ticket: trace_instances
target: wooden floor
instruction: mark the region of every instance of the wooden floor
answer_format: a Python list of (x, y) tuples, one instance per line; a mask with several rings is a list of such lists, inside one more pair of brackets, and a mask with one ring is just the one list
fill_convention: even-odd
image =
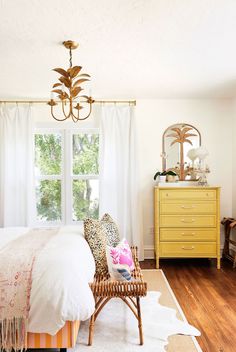
[[(201, 337), (197, 338), (199, 344), (204, 352), (236, 352), (236, 269), (232, 270), (232, 263), (226, 261), (222, 261), (222, 269), (217, 271), (214, 261), (202, 259), (195, 260), (189, 259), (187, 260), (183, 259), (161, 260), (160, 267), (164, 272), (174, 293), (184, 312), (189, 322), (199, 329), (202, 333)], [(155, 269), (155, 260), (146, 260), (140, 264), (143, 269)]]

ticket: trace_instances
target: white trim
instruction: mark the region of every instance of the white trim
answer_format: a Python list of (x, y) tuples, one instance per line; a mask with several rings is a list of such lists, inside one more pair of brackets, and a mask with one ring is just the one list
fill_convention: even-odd
[(154, 246), (152, 245), (145, 245), (144, 248), (144, 259), (155, 259)]
[(92, 174), (94, 175), (89, 175), (90, 174), (86, 175), (72, 175), (72, 180), (80, 180), (95, 179), (99, 179), (99, 175), (98, 174), (96, 175)]
[[(185, 316), (183, 311), (178, 301), (177, 300), (176, 296), (174, 294), (173, 290), (172, 290), (168, 281), (163, 271), (164, 270), (158, 269), (142, 269), (142, 271), (160, 271), (166, 284), (169, 291), (174, 301), (181, 316), (184, 321), (184, 322), (188, 323), (186, 316)], [(190, 336), (196, 348), (197, 352), (203, 352), (198, 343), (195, 337), (196, 336)]]
[(55, 134), (57, 133), (59, 134), (63, 133), (64, 128), (59, 128), (54, 126), (54, 128), (49, 128), (49, 127), (44, 125), (44, 126), (39, 127), (35, 127), (34, 130), (34, 135), (41, 134), (53, 134), (51, 133)]
[[(56, 226), (65, 224), (72, 225), (77, 225), (82, 223), (82, 221), (73, 221), (73, 180), (77, 180), (98, 179), (99, 182), (99, 175), (73, 175), (73, 151), (72, 142), (73, 144), (72, 136), (75, 134), (99, 134), (99, 128), (92, 128), (88, 127), (84, 128), (74, 128), (74, 123), (69, 123), (65, 125), (55, 125), (55, 123), (38, 123), (34, 130), (34, 137), (38, 134), (55, 134), (57, 133), (61, 135), (61, 175), (42, 175), (34, 176), (34, 191), (36, 181), (47, 180), (61, 180), (61, 221), (43, 221), (37, 220), (36, 199), (32, 201), (34, 212), (34, 217), (33, 224), (39, 226)], [(35, 158), (35, 150), (33, 155)]]
[(61, 182), (63, 178), (62, 175), (38, 175), (40, 176), (35, 176), (36, 180), (40, 180), (38, 181), (45, 180), (61, 180)]
[(48, 134), (49, 133), (51, 133), (50, 130), (59, 130), (57, 131), (66, 130), (70, 130), (74, 131), (73, 133), (83, 133), (96, 133), (100, 130), (99, 129), (98, 127), (82, 127), (78, 125), (77, 125), (73, 122), (64, 122), (63, 124), (55, 122), (37, 122), (35, 126), (35, 130), (49, 130)]

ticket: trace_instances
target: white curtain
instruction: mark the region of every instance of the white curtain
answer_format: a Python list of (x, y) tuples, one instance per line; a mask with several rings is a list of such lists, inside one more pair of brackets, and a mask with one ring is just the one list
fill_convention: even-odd
[(32, 181), (33, 169), (32, 165), (33, 137), (33, 125), (31, 109), (31, 105), (11, 105), (2, 103), (0, 106), (0, 227), (13, 226), (25, 226), (30, 224), (32, 197)]
[(118, 224), (121, 236), (126, 238), (131, 245), (137, 245), (139, 248), (139, 259), (143, 260), (144, 256), (143, 245), (141, 208), (138, 183), (137, 168), (136, 144), (135, 133), (135, 121), (134, 108), (131, 106), (121, 106), (116, 105), (112, 106), (103, 106), (101, 114), (100, 149), (100, 207), (100, 213), (101, 217), (106, 211), (110, 214)]

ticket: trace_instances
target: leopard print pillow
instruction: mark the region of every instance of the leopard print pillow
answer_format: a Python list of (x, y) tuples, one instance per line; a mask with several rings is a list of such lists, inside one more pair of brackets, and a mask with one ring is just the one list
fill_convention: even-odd
[(96, 274), (105, 274), (109, 271), (108, 270), (106, 255), (106, 231), (99, 220), (90, 219), (86, 219), (85, 221), (84, 219), (84, 234), (85, 238), (87, 241), (93, 254), (96, 266)]
[(106, 234), (106, 241), (107, 245), (112, 247), (116, 247), (120, 241), (120, 238), (118, 228), (116, 224), (112, 218), (109, 214), (105, 213), (101, 220), (101, 223), (104, 228), (105, 228)]

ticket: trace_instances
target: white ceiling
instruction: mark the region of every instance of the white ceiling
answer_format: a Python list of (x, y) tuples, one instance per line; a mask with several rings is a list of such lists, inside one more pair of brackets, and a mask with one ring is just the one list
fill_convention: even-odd
[(181, 98), (232, 97), (236, 95), (236, 0), (230, 0), (30, 0), (0, 0), (0, 99), (44, 98), (49, 96), (51, 84), (55, 82), (58, 75), (50, 70), (55, 67), (68, 67), (68, 52), (60, 43), (64, 40), (71, 39), (79, 42), (80, 46), (73, 56), (73, 64), (83, 65), (84, 72), (90, 73), (92, 77), (91, 85), (94, 98)]

